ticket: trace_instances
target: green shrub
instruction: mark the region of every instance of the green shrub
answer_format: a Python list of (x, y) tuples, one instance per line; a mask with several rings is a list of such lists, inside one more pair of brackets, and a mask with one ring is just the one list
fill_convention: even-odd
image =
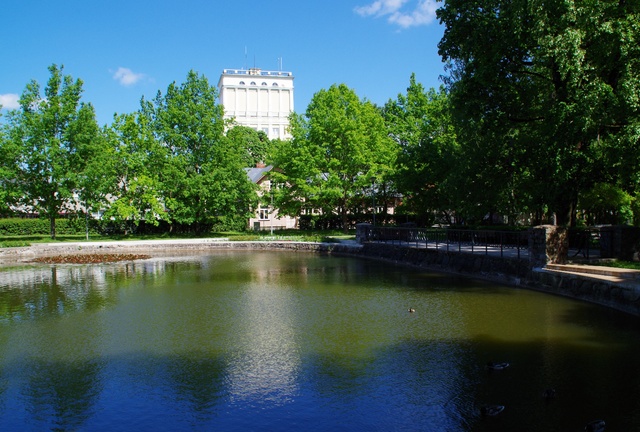
[(584, 210), (587, 216), (587, 221), (589, 225), (602, 224), (622, 224), (629, 223), (633, 218), (633, 214), (632, 207), (633, 199), (627, 192), (616, 186), (606, 183), (597, 183), (592, 189), (581, 194), (579, 202), (580, 207)]
[[(49, 220), (43, 219), (32, 219), (11, 218), (7, 219), (0, 219), (0, 236), (7, 237), (45, 235), (50, 235), (50, 224)], [(56, 235), (80, 235), (86, 232), (85, 220), (80, 218), (61, 218), (56, 220)], [(90, 220), (90, 233), (93, 234), (97, 233), (97, 226), (95, 221)]]

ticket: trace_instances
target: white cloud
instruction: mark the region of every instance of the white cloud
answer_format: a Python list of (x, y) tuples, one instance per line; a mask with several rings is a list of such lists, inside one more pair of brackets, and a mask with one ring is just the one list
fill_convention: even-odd
[(145, 74), (139, 73), (135, 73), (130, 69), (122, 67), (119, 67), (117, 71), (113, 75), (113, 79), (117, 80), (122, 85), (126, 86), (130, 86), (135, 84), (145, 78)]
[(355, 12), (362, 16), (370, 16), (381, 17), (386, 16), (388, 22), (399, 26), (406, 29), (410, 27), (426, 25), (435, 20), (438, 7), (435, 0), (419, 0), (417, 5), (411, 10), (403, 9), (408, 0), (377, 0), (368, 5), (355, 8)]
[(0, 104), (4, 110), (5, 109), (10, 110), (14, 109), (18, 109), (20, 107), (19, 100), (19, 96), (20, 95), (8, 93), (10, 94), (0, 94)]
[(407, 0), (377, 0), (370, 4), (371, 5), (356, 7), (355, 12), (363, 16), (369, 16), (373, 15), (378, 16), (382, 16), (395, 13), (400, 9)]

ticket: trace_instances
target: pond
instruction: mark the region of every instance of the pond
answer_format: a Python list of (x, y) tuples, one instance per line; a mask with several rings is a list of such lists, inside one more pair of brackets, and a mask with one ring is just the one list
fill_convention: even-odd
[[(640, 320), (608, 309), (555, 296), (363, 259), (324, 256), (307, 253), (223, 251), (124, 263), (89, 265), (31, 265), (0, 269), (0, 430), (155, 431), (196, 430), (219, 431), (490, 431), (582, 431), (588, 422), (604, 418), (608, 430), (640, 430)], [(499, 404), (506, 408), (496, 416), (481, 415), (482, 407)], [(510, 363), (504, 370), (488, 370), (488, 361)], [(542, 397), (546, 389), (555, 389), (555, 398)]]

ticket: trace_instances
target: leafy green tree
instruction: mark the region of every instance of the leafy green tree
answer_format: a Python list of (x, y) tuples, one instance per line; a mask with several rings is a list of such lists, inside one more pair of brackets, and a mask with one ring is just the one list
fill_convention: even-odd
[(7, 215), (12, 213), (12, 206), (16, 204), (20, 197), (20, 193), (17, 180), (19, 171), (18, 163), (20, 152), (20, 148), (13, 140), (9, 139), (10, 130), (7, 124), (0, 123), (0, 215)]
[[(482, 173), (493, 190), (500, 190), (502, 198), (516, 192), (523, 206), (549, 206), (561, 225), (575, 222), (576, 204), (580, 191), (588, 190), (597, 182), (626, 181), (629, 189), (638, 187), (628, 173), (638, 171), (638, 158), (640, 82), (639, 2), (595, 1), (596, 0), (547, 2), (540, 0), (448, 0), (438, 12), (439, 19), (445, 26), (445, 33), (438, 47), (450, 73), (448, 81), (464, 152), (476, 145), (467, 174)], [(495, 176), (481, 166), (487, 162), (493, 163)]]
[(118, 225), (124, 228), (125, 232), (134, 226), (138, 226), (142, 222), (151, 225), (157, 226), (161, 220), (168, 220), (165, 210), (160, 177), (164, 166), (165, 150), (159, 143), (154, 136), (149, 117), (138, 113), (120, 115), (115, 117), (111, 133), (108, 139), (113, 143), (113, 157), (107, 157), (103, 166), (107, 178), (113, 178), (110, 194), (112, 199), (104, 215), (106, 219), (112, 220)]
[(104, 209), (108, 201), (108, 195), (115, 179), (110, 168), (114, 161), (113, 141), (108, 139), (110, 128), (106, 127), (100, 129), (95, 119), (95, 115), (92, 105), (87, 109), (80, 109), (78, 113), (78, 120), (69, 125), (70, 133), (79, 144), (75, 152), (70, 155), (70, 164), (73, 168), (71, 175), (73, 179), (74, 189), (74, 198), (77, 214), (82, 209), (85, 215), (87, 240), (89, 235), (89, 219), (91, 215)]
[(270, 153), (271, 144), (265, 131), (257, 131), (249, 127), (236, 125), (227, 131), (226, 137), (231, 141), (234, 148), (242, 149), (242, 162), (245, 167), (252, 167), (261, 162), (267, 162), (270, 158)]
[(395, 143), (389, 137), (382, 116), (376, 107), (369, 102), (360, 100), (354, 91), (342, 84), (332, 86), (327, 90), (321, 90), (313, 96), (304, 116), (294, 114), (291, 119), (292, 140), (281, 142), (276, 152), (274, 163), (283, 173), (273, 173), (276, 183), (287, 187), (280, 187), (276, 195), (277, 206), (283, 214), (300, 215), (303, 209), (320, 210), (323, 215), (339, 214), (341, 218), (344, 230), (348, 230), (348, 215), (361, 209), (371, 192), (372, 182), (378, 187), (388, 181), (392, 172), (396, 155)]
[(178, 229), (205, 231), (213, 226), (243, 229), (251, 208), (257, 200), (254, 186), (246, 176), (243, 159), (244, 149), (239, 142), (230, 140), (224, 134), (223, 108), (216, 104), (216, 91), (205, 77), (190, 71), (184, 84), (170, 84), (165, 95), (159, 92), (152, 101), (142, 99), (140, 108), (136, 113), (117, 116), (114, 122), (111, 140), (115, 142), (113, 164), (105, 161), (107, 176), (115, 174), (117, 188), (110, 193), (113, 197), (105, 216), (125, 226), (145, 224), (158, 226), (161, 221), (169, 222), (171, 230)]
[(78, 185), (76, 173), (83, 171), (87, 161), (86, 157), (99, 134), (92, 105), (80, 102), (82, 91), (82, 81), (63, 74), (63, 68), (53, 65), (49, 67), (50, 75), (44, 94), (40, 95), (40, 87), (36, 81), (31, 81), (26, 87), (20, 99), (21, 109), (9, 113), (10, 137), (14, 150), (19, 148), (18, 169), (16, 180), (20, 188), (22, 205), (47, 218), (50, 222), (51, 237), (56, 238), (55, 220), (61, 212), (67, 209), (75, 211), (74, 193)]
[(455, 208), (450, 178), (456, 171), (452, 168), (456, 165), (458, 148), (453, 123), (450, 118), (448, 96), (444, 88), (425, 91), (424, 87), (416, 81), (415, 74), (412, 74), (406, 95), (399, 94), (396, 100), (389, 100), (382, 111), (391, 137), (398, 143), (399, 151), (394, 181), (403, 197), (403, 206), (411, 212), (417, 213), (422, 219), (435, 213), (446, 215)]
[(626, 192), (620, 188), (607, 183), (596, 183), (593, 188), (581, 194), (579, 203), (581, 208), (585, 213), (587, 217), (587, 222), (591, 224), (623, 224), (632, 221), (633, 217), (633, 198)]
[(217, 93), (215, 87), (210, 86), (206, 78), (190, 70), (185, 83), (178, 85), (172, 82), (164, 96), (160, 92), (151, 104), (143, 105), (143, 114), (148, 116), (156, 138), (164, 151), (165, 159), (160, 178), (165, 207), (170, 221), (183, 225), (188, 225), (197, 230), (205, 230), (214, 225), (238, 228), (244, 227), (251, 208), (257, 199), (254, 189), (244, 170), (243, 149), (240, 144), (228, 139), (224, 134), (223, 107), (216, 103)]

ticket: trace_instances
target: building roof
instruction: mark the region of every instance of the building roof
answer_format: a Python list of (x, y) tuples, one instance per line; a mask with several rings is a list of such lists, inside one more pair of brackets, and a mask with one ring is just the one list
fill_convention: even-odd
[(255, 184), (259, 183), (260, 180), (264, 178), (265, 175), (273, 169), (273, 165), (269, 165), (267, 166), (260, 166), (248, 168), (244, 168), (247, 175), (251, 181)]
[(223, 75), (242, 75), (259, 76), (282, 77), (293, 77), (292, 72), (284, 71), (274, 71), (262, 70), (258, 68), (252, 68), (248, 70), (244, 69), (223, 69)]

